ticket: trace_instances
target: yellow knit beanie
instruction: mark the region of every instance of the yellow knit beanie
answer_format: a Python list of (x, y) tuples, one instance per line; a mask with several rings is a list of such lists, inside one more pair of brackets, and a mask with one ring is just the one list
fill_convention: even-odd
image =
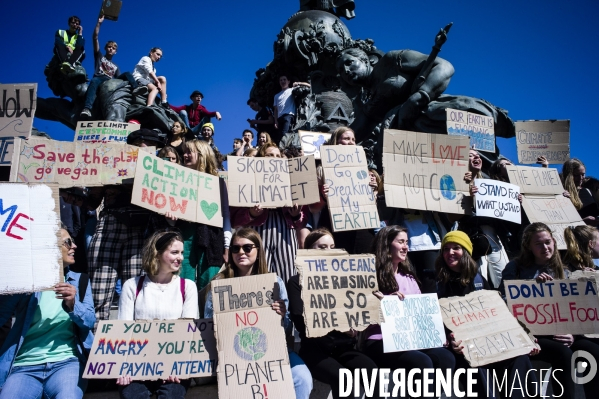
[(461, 245), (471, 256), (473, 249), (473, 245), (468, 235), (461, 231), (457, 230), (453, 231), (447, 233), (444, 237), (442, 241), (442, 249), (446, 243), (455, 243)]

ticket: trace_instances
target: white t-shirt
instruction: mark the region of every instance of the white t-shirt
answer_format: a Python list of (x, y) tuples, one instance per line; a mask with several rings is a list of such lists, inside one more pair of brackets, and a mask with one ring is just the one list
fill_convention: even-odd
[(180, 277), (175, 275), (169, 284), (160, 284), (154, 283), (146, 276), (144, 279), (143, 285), (136, 300), (136, 296), (137, 285), (140, 277), (131, 278), (124, 283), (120, 297), (118, 319), (121, 320), (168, 320), (184, 318), (199, 318), (198, 294), (197, 285), (192, 281), (185, 278), (185, 302), (183, 302), (180, 285)]
[(289, 88), (282, 91), (275, 95), (274, 100), (274, 104), (276, 108), (278, 113), (278, 117), (288, 114), (295, 115), (296, 109), (294, 99), (292, 95), (293, 91), (293, 88)]
[(156, 70), (150, 57), (149, 56), (145, 56), (140, 59), (137, 65), (136, 65), (132, 74), (133, 77), (136, 81), (142, 78), (152, 81), (153, 80), (150, 76), (150, 73), (156, 73)]

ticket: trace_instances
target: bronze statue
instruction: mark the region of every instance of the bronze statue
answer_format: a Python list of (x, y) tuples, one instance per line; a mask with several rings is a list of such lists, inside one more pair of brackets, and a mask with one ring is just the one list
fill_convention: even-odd
[(315, 10), (327, 11), (339, 17), (344, 17), (349, 20), (355, 17), (355, 4), (353, 0), (300, 0), (300, 11)]

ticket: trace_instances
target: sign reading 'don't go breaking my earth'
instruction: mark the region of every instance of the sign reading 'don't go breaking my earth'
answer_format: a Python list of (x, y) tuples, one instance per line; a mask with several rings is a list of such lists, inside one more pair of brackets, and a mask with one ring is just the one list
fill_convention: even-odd
[(538, 121), (519, 121), (515, 122), (516, 137), (518, 156), (518, 162), (522, 164), (535, 164), (539, 156), (544, 156), (550, 164), (562, 164), (570, 158), (570, 120), (552, 120), (542, 121)]
[(381, 301), (381, 313), (384, 320), (381, 324), (383, 343), (385, 353), (442, 347), (446, 341), (445, 332), (437, 295), (433, 294), (420, 294), (416, 295), (406, 295), (402, 301), (395, 295), (387, 295)]
[(106, 121), (81, 121), (77, 123), (74, 140), (76, 142), (94, 143), (101, 142), (119, 142), (126, 143), (127, 137), (130, 133), (139, 129), (142, 125), (124, 122)]
[(79, 186), (97, 186), (113, 184), (121, 184), (123, 179), (128, 179), (134, 176), (139, 147), (124, 144), (112, 143), (79, 143), (40, 139), (31, 139), (27, 140), (15, 139), (14, 150), (9, 181), (16, 182), (57, 182), (60, 188)]
[(37, 102), (37, 83), (29, 83), (25, 84), (0, 84), (0, 137), (23, 137), (28, 138), (31, 133)]
[(569, 226), (583, 225), (584, 223), (570, 199), (562, 195), (564, 190), (559, 177), (557, 170), (552, 168), (539, 168), (519, 166), (507, 166), (508, 175), (511, 183), (519, 185), (522, 193), (522, 207), (531, 222), (539, 222), (547, 224), (551, 229), (559, 250), (567, 248), (564, 237), (564, 229)]
[(245, 277), (213, 280), (211, 284), (218, 355), (217, 379), (219, 399), (256, 398), (288, 398), (295, 399), (295, 394), (282, 319), (271, 307), (272, 302), (279, 297), (279, 289), (275, 273), (265, 274)]
[(445, 326), (453, 332), (456, 341), (462, 341), (463, 353), (472, 368), (530, 353), (536, 346), (522, 327), (511, 314), (497, 291), (479, 290), (462, 297), (441, 298), (439, 302)]
[(519, 224), (521, 223), (521, 211), (519, 199), (519, 186), (503, 182), (498, 180), (484, 179), (475, 179), (474, 182), (478, 190), (474, 197), (477, 216), (481, 217), (485, 216), (504, 220)]
[(449, 135), (458, 135), (470, 137), (470, 143), (476, 150), (495, 153), (494, 118), (464, 111), (446, 108), (447, 131)]
[(287, 159), (283, 158), (258, 157), (238, 157), (230, 156), (228, 160), (229, 169), (228, 174), (229, 202), (230, 206), (245, 207), (252, 207), (258, 203), (265, 208), (311, 204), (319, 201), (319, 196), (315, 162), (314, 157), (300, 157)]
[(327, 198), (333, 230), (338, 231), (369, 229), (381, 227), (376, 203), (376, 194), (369, 185), (370, 181), (367, 162), (364, 150), (361, 146), (328, 145), (321, 147), (321, 158), (325, 179), (329, 189)]
[(585, 278), (578, 279), (554, 280), (543, 283), (538, 283), (533, 280), (516, 280), (504, 281), (508, 307), (516, 318), (527, 325), (531, 332), (536, 335), (585, 334), (599, 333), (599, 299), (592, 280)]
[(35, 292), (50, 288), (63, 281), (63, 266), (61, 252), (61, 245), (59, 229), (60, 213), (58, 194), (58, 186), (54, 184), (44, 184), (0, 183), (0, 246), (2, 250), (2, 261), (0, 265), (0, 273), (3, 277), (0, 283), (0, 294), (8, 294), (26, 292)]
[(206, 377), (214, 375), (217, 357), (215, 337), (212, 319), (182, 320), (131, 321), (119, 320), (100, 321), (83, 375), (86, 379), (109, 379), (128, 376), (135, 380), (152, 380), (165, 379), (172, 375), (179, 378)]
[(369, 254), (359, 255), (350, 255), (344, 250), (325, 251), (319, 250), (298, 250), (295, 264), (300, 276), (300, 284), (302, 288), (302, 297), (304, 304), (304, 319), (306, 326), (306, 336), (311, 338), (324, 336), (332, 330), (345, 331), (352, 329), (359, 331), (364, 330), (368, 325), (379, 323), (379, 308), (380, 300), (374, 296), (373, 292), (378, 290), (374, 255)]
[(196, 171), (161, 159), (151, 154), (142, 153), (139, 157), (136, 169), (131, 203), (158, 213), (163, 214), (170, 212), (178, 218), (190, 221), (220, 227), (224, 226), (221, 207), (220, 180), (217, 176)]
[(385, 198), (387, 206), (399, 208), (434, 211), (459, 214), (471, 214), (471, 198), (469, 194), (469, 186), (464, 180), (464, 175), (468, 170), (469, 138), (461, 136), (452, 136), (385, 129), (384, 136), (384, 144), (383, 163), (385, 174)]

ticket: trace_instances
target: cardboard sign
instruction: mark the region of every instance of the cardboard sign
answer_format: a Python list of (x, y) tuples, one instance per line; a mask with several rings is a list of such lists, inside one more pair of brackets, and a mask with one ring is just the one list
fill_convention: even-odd
[(216, 176), (196, 171), (162, 159), (150, 154), (142, 153), (139, 157), (136, 168), (131, 203), (161, 214), (168, 212), (181, 219), (218, 227), (223, 227), (219, 178)]
[(381, 325), (384, 349), (384, 353), (442, 347), (446, 340), (445, 332), (437, 295), (433, 294), (421, 294), (419, 295), (407, 295), (402, 301), (395, 295), (385, 296), (380, 305), (384, 321)]
[(306, 205), (319, 202), (319, 195), (315, 162), (314, 157), (282, 158), (273, 158), (239, 157), (229, 156), (228, 161), (228, 169), (229, 202), (230, 206), (247, 207), (253, 207), (256, 203), (265, 208), (271, 208), (287, 206), (291, 206), (295, 204)]
[(218, 360), (217, 374), (218, 380), (218, 397), (222, 399), (255, 398), (288, 398), (295, 399), (295, 394), (282, 319), (270, 306), (274, 299), (278, 298), (278, 287), (275, 273), (216, 280), (211, 281), (214, 309), (214, 320), (217, 338)]
[(361, 146), (352, 146), (337, 145), (333, 146), (322, 146), (321, 151), (321, 157), (325, 180), (329, 188), (327, 200), (331, 217), (333, 232), (376, 228), (380, 227), (380, 221), (376, 204), (376, 194), (369, 185), (369, 175), (367, 161), (364, 150)]
[(534, 280), (516, 280), (504, 281), (506, 296), (509, 309), (516, 318), (527, 325), (532, 334), (538, 335), (583, 334), (595, 333), (599, 332), (599, 300), (593, 280), (586, 278), (582, 278), (578, 280), (554, 280), (543, 283), (538, 283)]
[(455, 135), (466, 136), (470, 138), (470, 143), (476, 150), (495, 153), (494, 118), (464, 111), (446, 108), (447, 131), (449, 135)]
[(547, 159), (550, 164), (562, 164), (570, 158), (570, 120), (548, 120), (546, 121), (519, 121), (515, 122), (516, 137), (517, 140), (518, 162), (522, 164), (535, 164), (538, 157), (543, 156)]
[(74, 140), (75, 142), (94, 143), (117, 142), (126, 143), (127, 137), (130, 133), (139, 129), (141, 125), (132, 123), (108, 121), (81, 121), (77, 123)]
[(453, 332), (456, 341), (462, 341), (464, 356), (472, 368), (530, 353), (536, 346), (522, 327), (511, 314), (497, 291), (483, 290), (478, 290), (462, 297), (441, 298), (439, 302), (445, 326)]
[(520, 203), (518, 199), (520, 187), (519, 186), (495, 180), (487, 179), (475, 179), (475, 186), (479, 189), (474, 197), (477, 216), (485, 216), (504, 220), (520, 224), (521, 222), (521, 210)]
[(298, 130), (298, 132), (303, 153), (307, 156), (312, 155), (317, 159), (321, 159), (320, 150), (320, 146), (329, 141), (331, 136), (330, 133), (315, 132)]
[(393, 130), (386, 129), (384, 133), (384, 144), (383, 163), (385, 174), (385, 198), (387, 206), (392, 207), (435, 211), (447, 213), (466, 214), (471, 214), (471, 198), (469, 194), (469, 186), (464, 180), (464, 176), (468, 169), (469, 139), (461, 136), (452, 136)]
[(374, 255), (350, 255), (343, 250), (330, 251), (314, 250), (298, 250), (295, 264), (300, 276), (300, 284), (302, 288), (302, 298), (304, 302), (304, 319), (306, 326), (306, 336), (311, 338), (323, 336), (333, 330), (348, 331), (352, 328), (358, 331), (364, 330), (368, 325), (379, 323), (379, 301), (372, 293), (378, 290)]
[(228, 187), (228, 172), (226, 171), (218, 171), (218, 177), (223, 179), (227, 185)]
[(14, 142), (14, 137), (0, 137), (0, 165), (6, 166), (10, 166), (13, 154)]
[(27, 138), (30, 136), (37, 102), (37, 83), (29, 83), (27, 84), (0, 84), (0, 137), (13, 137), (22, 136)]
[(8, 294), (24, 292), (35, 292), (50, 288), (63, 281), (63, 269), (59, 228), (60, 224), (60, 212), (58, 196), (58, 186), (54, 184), (32, 184), (0, 183), (0, 248), (2, 248), (2, 261), (0, 265), (0, 272), (3, 277), (0, 284), (0, 294)]
[(520, 186), (520, 193), (524, 195), (529, 194), (562, 194), (564, 189), (558, 173), (557, 169), (551, 168), (531, 167), (510, 165), (506, 167), (510, 183)]
[(523, 195), (522, 207), (531, 222), (541, 222), (546, 224), (551, 230), (560, 250), (568, 248), (564, 238), (564, 229), (570, 226), (585, 225), (570, 199), (565, 197), (561, 194), (558, 195), (547, 195), (543, 196), (537, 195)]
[(212, 319), (186, 320), (174, 320), (135, 321), (113, 320), (100, 321), (83, 375), (86, 379), (106, 379), (130, 376), (134, 380), (152, 380), (165, 379), (169, 376), (175, 376), (181, 379), (196, 377), (207, 377), (215, 375), (215, 369), (217, 358), (216, 344)]
[(98, 186), (112, 184), (121, 184), (122, 180), (134, 177), (139, 148), (134, 146), (112, 143), (79, 143), (40, 139), (23, 140), (16, 137), (11, 168), (10, 182), (57, 182), (60, 188), (79, 186)]
[(117, 21), (119, 16), (122, 5), (122, 0), (104, 0), (102, 6), (101, 12), (107, 20)]

